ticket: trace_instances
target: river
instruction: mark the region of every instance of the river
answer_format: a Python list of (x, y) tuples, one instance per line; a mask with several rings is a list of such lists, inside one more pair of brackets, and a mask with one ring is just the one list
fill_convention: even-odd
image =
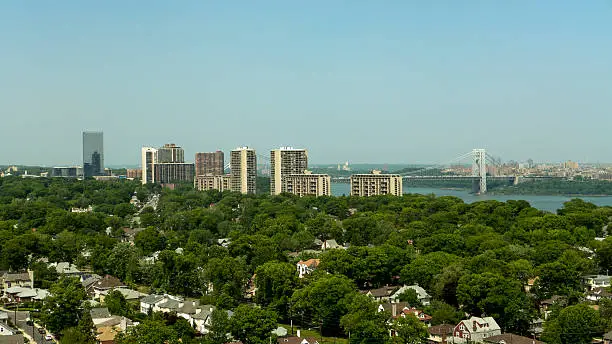
[[(412, 188), (404, 188), (404, 193), (433, 194), (437, 196), (454, 196), (459, 198), (468, 203), (487, 200), (495, 200), (503, 202), (509, 200), (526, 200), (535, 208), (555, 213), (557, 209), (561, 208), (564, 202), (569, 201), (572, 197), (561, 196), (521, 195), (475, 195), (466, 190), (443, 189), (431, 188)], [(576, 197), (600, 206), (612, 206), (612, 196), (606, 196), (598, 197), (594, 196), (592, 197)], [(331, 187), (332, 195), (336, 196), (349, 195), (350, 191), (350, 184), (346, 183), (332, 183)]]

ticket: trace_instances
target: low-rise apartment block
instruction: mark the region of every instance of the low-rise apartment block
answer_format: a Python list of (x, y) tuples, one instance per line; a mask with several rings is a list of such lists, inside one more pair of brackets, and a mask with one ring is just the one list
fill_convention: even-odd
[(195, 177), (194, 186), (197, 190), (202, 191), (211, 190), (226, 191), (230, 191), (230, 175), (200, 175)]
[(402, 176), (395, 174), (382, 174), (381, 171), (375, 170), (370, 174), (358, 174), (352, 175), (350, 179), (351, 189), (351, 196), (364, 196), (387, 195), (401, 196), (403, 192), (402, 183)]
[(285, 175), (282, 182), (283, 183), (282, 188), (285, 192), (297, 195), (301, 197), (306, 195), (319, 196), (331, 196), (331, 179), (329, 175), (325, 174), (314, 174), (310, 171), (304, 171), (304, 174), (293, 174)]

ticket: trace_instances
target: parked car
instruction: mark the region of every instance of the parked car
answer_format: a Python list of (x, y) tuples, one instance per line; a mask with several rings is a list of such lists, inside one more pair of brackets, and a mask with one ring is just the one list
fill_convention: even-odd
[(38, 332), (41, 334), (45, 334), (46, 332), (47, 331), (43, 328), (38, 328)]
[(47, 334), (45, 337), (45, 340), (50, 341), (48, 340), (53, 340), (53, 336), (51, 334)]

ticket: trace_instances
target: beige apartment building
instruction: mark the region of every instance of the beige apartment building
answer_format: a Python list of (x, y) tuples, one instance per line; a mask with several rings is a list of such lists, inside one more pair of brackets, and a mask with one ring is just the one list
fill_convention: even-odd
[(270, 191), (272, 195), (278, 195), (284, 192), (289, 192), (284, 187), (283, 180), (284, 176), (303, 174), (308, 168), (308, 154), (306, 149), (296, 149), (292, 147), (281, 147), (281, 148), (270, 151), (270, 166), (271, 170), (270, 183)]
[(210, 174), (208, 175), (202, 175), (196, 176), (194, 182), (194, 186), (197, 190), (201, 191), (212, 190), (217, 190), (222, 192), (230, 190), (230, 175), (214, 175)]
[(241, 147), (231, 151), (230, 156), (230, 167), (231, 171), (230, 176), (230, 189), (233, 191), (240, 192), (244, 194), (256, 194), (257, 163), (255, 150), (248, 147)]
[(331, 196), (331, 179), (329, 175), (325, 174), (314, 174), (310, 171), (304, 171), (304, 174), (291, 174), (283, 176), (282, 188), (285, 192), (297, 195), (301, 197), (306, 195), (319, 196)]
[(403, 194), (402, 183), (402, 178), (400, 175), (390, 174), (382, 174), (381, 171), (375, 170), (370, 174), (355, 174), (350, 177), (351, 191), (351, 196), (364, 196), (387, 195), (401, 196)]

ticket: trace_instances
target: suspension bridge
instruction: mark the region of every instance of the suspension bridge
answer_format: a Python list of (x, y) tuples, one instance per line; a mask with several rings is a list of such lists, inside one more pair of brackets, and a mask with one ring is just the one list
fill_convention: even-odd
[[(463, 180), (472, 182), (472, 192), (479, 194), (483, 194), (487, 192), (487, 181), (493, 181), (505, 183), (509, 185), (519, 183), (519, 178), (515, 175), (498, 175), (496, 172), (497, 168), (502, 166), (501, 160), (487, 153), (485, 149), (478, 148), (463, 154), (445, 163), (431, 165), (426, 167), (399, 173), (405, 181)], [(331, 180), (338, 182), (348, 182), (350, 177), (338, 177)], [(471, 169), (468, 167), (471, 163)]]

